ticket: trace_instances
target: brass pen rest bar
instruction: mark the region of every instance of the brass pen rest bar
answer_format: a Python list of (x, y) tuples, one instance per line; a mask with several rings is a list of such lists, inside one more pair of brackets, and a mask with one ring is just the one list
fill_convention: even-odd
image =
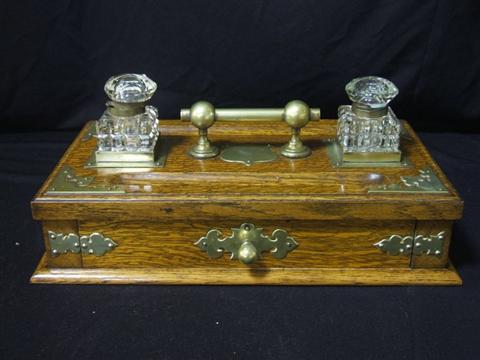
[[(216, 121), (283, 121), (285, 112), (285, 108), (234, 108), (230, 109), (222, 108), (215, 108), (215, 117)], [(310, 121), (316, 121), (320, 120), (321, 111), (320, 108), (310, 108)], [(191, 109), (181, 109), (180, 115), (180, 119), (184, 121), (191, 121)]]
[(288, 103), (283, 109), (279, 108), (243, 109), (216, 109), (211, 103), (204, 101), (195, 102), (190, 109), (181, 109), (180, 116), (181, 120), (190, 121), (199, 131), (199, 140), (197, 144), (189, 150), (189, 154), (193, 157), (199, 159), (203, 159), (215, 157), (219, 154), (219, 148), (211, 144), (208, 138), (208, 129), (217, 121), (284, 121), (291, 127), (291, 138), (289, 142), (283, 146), (280, 152), (283, 156), (290, 158), (303, 158), (309, 156), (311, 152), (310, 148), (303, 144), (300, 138), (300, 130), (312, 120), (319, 120), (321, 113), (320, 108), (311, 108), (305, 103), (299, 100), (295, 100)]

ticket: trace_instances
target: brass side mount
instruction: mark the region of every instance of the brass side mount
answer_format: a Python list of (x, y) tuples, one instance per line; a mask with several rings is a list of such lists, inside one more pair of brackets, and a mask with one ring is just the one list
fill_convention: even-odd
[(85, 236), (78, 236), (77, 234), (69, 233), (71, 234), (56, 233), (52, 231), (48, 231), (48, 235), (50, 246), (50, 251), (53, 256), (64, 254), (69, 252), (77, 254), (79, 253), (86, 254), (91, 254), (97, 256), (102, 256), (106, 253), (112, 251), (117, 245), (113, 240), (99, 233), (95, 233)]
[(263, 121), (267, 120), (272, 121), (284, 121), (291, 127), (291, 137), (289, 142), (281, 148), (280, 153), (284, 156), (290, 158), (303, 158), (310, 155), (311, 151), (307, 146), (303, 144), (300, 138), (301, 128), (307, 125), (310, 120), (319, 120), (321, 112), (319, 108), (310, 108), (305, 102), (298, 100), (293, 100), (282, 109), (216, 109), (211, 103), (204, 101), (200, 101), (192, 105), (191, 109), (182, 109), (179, 117), (183, 120), (189, 120), (199, 131), (199, 142), (188, 152), (191, 156), (198, 159), (202, 159), (214, 157), (219, 154), (219, 148), (211, 144), (208, 138), (208, 129), (217, 121), (233, 121), (248, 120)]
[(443, 252), (445, 236), (445, 231), (442, 231), (437, 234), (426, 235), (418, 234), (414, 236), (401, 236), (395, 234), (374, 244), (373, 245), (389, 255), (404, 255), (409, 256), (413, 254), (417, 256), (424, 255), (435, 256), (439, 257), (442, 256)]

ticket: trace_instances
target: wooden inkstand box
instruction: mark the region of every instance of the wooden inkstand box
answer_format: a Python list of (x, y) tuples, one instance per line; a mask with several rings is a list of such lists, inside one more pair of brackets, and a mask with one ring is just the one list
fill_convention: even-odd
[(32, 216), (42, 224), (45, 252), (30, 281), (38, 283), (153, 284), (260, 284), (291, 285), (458, 285), (462, 283), (448, 257), (453, 222), (462, 217), (463, 201), (408, 124), (397, 120), (388, 103), (399, 91), (385, 79), (370, 77), (355, 79), (346, 86), (352, 105), (339, 107), (339, 120), (320, 120), (320, 110), (308, 107), (304, 102), (294, 100), (281, 109), (216, 109), (208, 102), (199, 102), (181, 112), (181, 120), (157, 120), (156, 108), (144, 105), (156, 89), (155, 83), (144, 75), (126, 74), (108, 79), (105, 89), (111, 100), (101, 119), (86, 124), (32, 201)]

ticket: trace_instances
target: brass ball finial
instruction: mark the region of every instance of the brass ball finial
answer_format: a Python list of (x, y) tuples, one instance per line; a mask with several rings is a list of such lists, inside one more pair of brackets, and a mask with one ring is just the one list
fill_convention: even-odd
[(311, 154), (311, 150), (303, 144), (300, 138), (300, 132), (301, 128), (308, 124), (311, 119), (312, 115), (310, 108), (306, 103), (300, 100), (292, 100), (285, 107), (283, 117), (284, 121), (291, 127), (292, 135), (289, 143), (282, 147), (281, 152), (282, 155), (289, 158), (303, 158), (308, 156)]
[(304, 102), (300, 100), (293, 100), (286, 104), (284, 112), (284, 120), (290, 127), (295, 128), (301, 128), (305, 126), (310, 120), (310, 116), (311, 114), (309, 106)]
[(213, 125), (215, 121), (215, 109), (213, 105), (209, 102), (205, 101), (199, 101), (192, 105), (190, 112), (190, 119), (192, 124), (199, 129), (207, 129)]
[(199, 101), (192, 105), (190, 112), (190, 120), (192, 124), (199, 129), (199, 140), (197, 144), (190, 149), (189, 153), (193, 158), (202, 159), (214, 157), (219, 154), (219, 149), (211, 144), (208, 138), (208, 128), (214, 124), (216, 119), (215, 110), (214, 106), (210, 103), (206, 101)]

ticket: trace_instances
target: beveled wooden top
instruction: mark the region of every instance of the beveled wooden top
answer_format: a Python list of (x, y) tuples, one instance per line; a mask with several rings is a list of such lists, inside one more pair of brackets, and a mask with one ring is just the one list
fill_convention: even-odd
[[(246, 213), (262, 218), (277, 217), (287, 219), (343, 219), (347, 218), (382, 219), (406, 218), (413, 219), (456, 219), (461, 217), (463, 204), (457, 193), (425, 148), (412, 129), (405, 123), (407, 136), (402, 139), (402, 150), (413, 166), (404, 168), (344, 168), (332, 167), (329, 160), (325, 140), (335, 138), (336, 120), (322, 120), (310, 123), (302, 132), (302, 139), (314, 151), (309, 158), (293, 160), (280, 156), (276, 161), (268, 163), (257, 163), (250, 166), (222, 161), (219, 157), (206, 160), (197, 160), (187, 156), (187, 151), (197, 140), (197, 131), (189, 123), (176, 120), (161, 120), (161, 141), (167, 141), (170, 146), (165, 167), (145, 169), (88, 169), (84, 167), (96, 144), (96, 139), (82, 140), (91, 125), (86, 125), (37, 194), (32, 203), (33, 216), (38, 219), (70, 219), (115, 216), (134, 216), (143, 218), (168, 217), (173, 219), (189, 217), (204, 218), (227, 217), (240, 217)], [(208, 131), (211, 141), (220, 145), (232, 143), (270, 144), (277, 149), (289, 140), (289, 127), (280, 122), (218, 122)], [(68, 165), (80, 176), (95, 176), (94, 183), (118, 186), (125, 190), (125, 194), (46, 194), (46, 188), (64, 165)], [(400, 183), (400, 176), (418, 175), (420, 168), (431, 167), (450, 192), (444, 194), (420, 193), (411, 194), (383, 193), (368, 193), (368, 188), (375, 185)]]

